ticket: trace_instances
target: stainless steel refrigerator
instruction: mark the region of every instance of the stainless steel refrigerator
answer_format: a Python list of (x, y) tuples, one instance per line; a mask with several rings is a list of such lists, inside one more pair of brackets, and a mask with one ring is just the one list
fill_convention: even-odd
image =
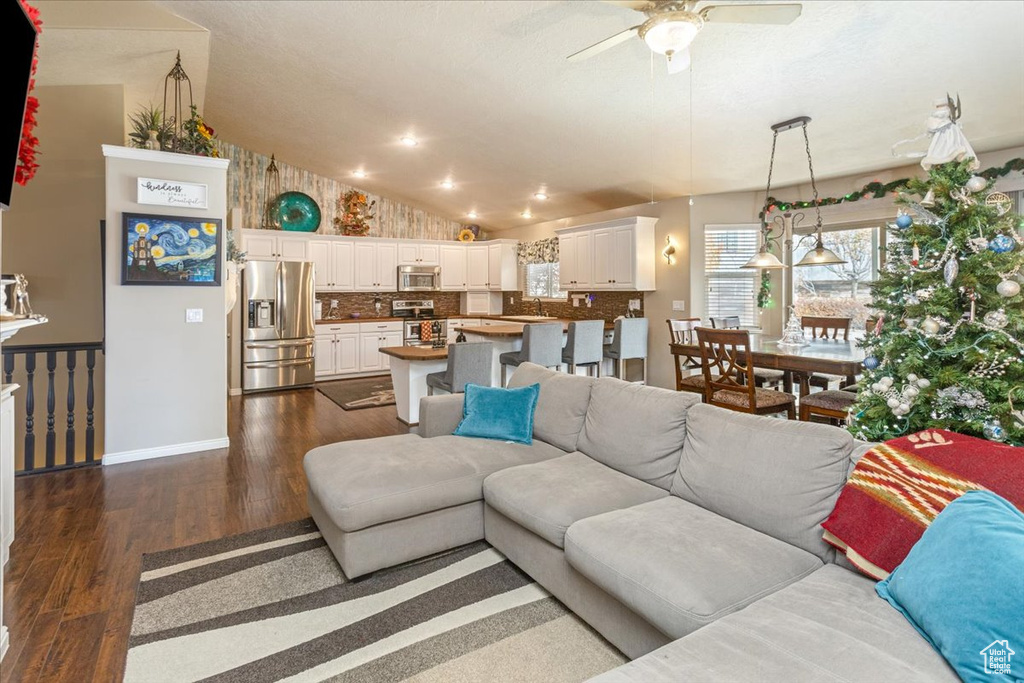
[(243, 364), (242, 383), (244, 393), (312, 385), (314, 381), (314, 340), (315, 330), (314, 307), (314, 265), (309, 262), (285, 262), (251, 261), (245, 264), (242, 286), (245, 293), (245, 306), (246, 318), (243, 322)]

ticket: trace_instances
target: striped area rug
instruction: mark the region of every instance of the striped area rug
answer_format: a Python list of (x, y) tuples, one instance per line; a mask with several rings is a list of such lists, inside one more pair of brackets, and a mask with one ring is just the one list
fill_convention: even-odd
[(193, 681), (226, 683), (415, 681), (421, 683), (496, 681), (581, 681), (626, 662), (622, 655), (492, 547), (482, 541), (417, 563), (381, 571), (362, 581), (348, 582), (310, 519), (272, 528), (144, 556), (124, 676), (127, 683)]

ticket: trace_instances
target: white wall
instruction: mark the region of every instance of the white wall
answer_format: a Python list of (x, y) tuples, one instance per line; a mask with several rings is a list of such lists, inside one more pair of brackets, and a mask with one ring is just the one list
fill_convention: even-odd
[[(218, 218), (226, 230), (226, 160), (104, 146), (106, 161), (106, 374), (105, 464), (227, 447), (227, 369), (225, 296), (223, 286), (121, 286), (122, 213), (129, 212)], [(141, 205), (135, 202), (139, 176), (208, 184), (209, 209), (190, 209)], [(185, 323), (186, 308), (203, 308), (203, 323)]]

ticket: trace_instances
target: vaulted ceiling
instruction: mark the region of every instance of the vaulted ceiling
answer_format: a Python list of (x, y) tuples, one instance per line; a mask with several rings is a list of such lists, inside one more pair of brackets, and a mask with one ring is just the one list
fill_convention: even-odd
[[(285, 2), (163, 0), (163, 8), (210, 31), (209, 69), (204, 114), (225, 140), (461, 220), (474, 209), (485, 226), (501, 228), (670, 197), (756, 188), (764, 183), (771, 140), (770, 123), (808, 114), (816, 172), (822, 177), (861, 173), (907, 163), (889, 152), (894, 141), (918, 135), (935, 99), (949, 92), (962, 96), (964, 130), (980, 152), (1024, 143), (1024, 2), (803, 2), (803, 15), (789, 26), (707, 25), (692, 44), (692, 69), (672, 76), (638, 38), (581, 63), (567, 63), (565, 56), (634, 24), (643, 16), (610, 3), (525, 1)], [(775, 182), (783, 184), (807, 179), (802, 140), (792, 132), (780, 140)], [(397, 141), (403, 134), (413, 134), (421, 144), (409, 149)], [(544, 203), (531, 198), (543, 186), (551, 197)], [(438, 184), (450, 176), (456, 188), (443, 190)], [(354, 169), (365, 169), (366, 179), (351, 178)], [(519, 216), (529, 206), (533, 219)]]

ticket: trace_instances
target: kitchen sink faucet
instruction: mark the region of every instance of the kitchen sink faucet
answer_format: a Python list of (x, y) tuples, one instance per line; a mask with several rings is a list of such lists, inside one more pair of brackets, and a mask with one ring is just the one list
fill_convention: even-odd
[(536, 317), (543, 317), (542, 303), (540, 297), (532, 299), (536, 305)]

